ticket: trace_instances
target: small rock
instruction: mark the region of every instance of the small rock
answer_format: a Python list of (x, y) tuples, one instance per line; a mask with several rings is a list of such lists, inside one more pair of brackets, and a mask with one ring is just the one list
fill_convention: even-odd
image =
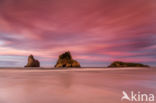
[(26, 66), (24, 67), (40, 67), (40, 62), (38, 60), (34, 59), (33, 55), (30, 55), (28, 58), (28, 62)]

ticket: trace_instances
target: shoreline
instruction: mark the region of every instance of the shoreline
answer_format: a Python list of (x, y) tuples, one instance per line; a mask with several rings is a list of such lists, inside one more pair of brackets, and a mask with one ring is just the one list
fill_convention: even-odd
[(81, 71), (79, 72), (83, 71), (81, 72), (86, 71), (86, 72), (89, 71), (94, 71), (92, 72), (97, 71), (116, 71), (125, 70), (123, 71), (128, 70), (156, 70), (155, 67), (127, 67), (117, 68), (113, 68), (99, 67), (91, 67), (77, 68), (41, 68), (43, 67), (39, 68), (26, 68), (22, 67), (24, 68), (20, 67), (15, 68), (17, 67), (10, 68), (12, 67), (10, 67), (6, 68), (8, 67), (1, 68), (3, 67), (0, 67), (0, 71), (7, 71), (5, 70), (10, 71), (24, 71), (22, 70), (29, 71), (79, 71), (77, 72)]

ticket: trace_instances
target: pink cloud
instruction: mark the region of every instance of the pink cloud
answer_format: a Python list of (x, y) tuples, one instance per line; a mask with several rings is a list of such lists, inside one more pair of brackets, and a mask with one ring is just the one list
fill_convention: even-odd
[[(118, 60), (133, 61), (147, 62), (149, 61), (154, 62), (155, 53), (152, 52), (156, 50), (156, 48), (154, 48), (156, 44), (155, 40), (156, 38), (155, 34), (156, 34), (155, 24), (156, 24), (155, 18), (156, 16), (155, 12), (156, 8), (155, 4), (155, 0), (141, 0), (130, 1), (120, 0), (116, 1), (112, 0), (60, 0), (21, 0), (0, 0), (0, 41), (4, 41), (0, 48), (0, 55), (20, 55), (25, 56), (31, 54), (35, 54), (36, 56), (43, 57), (45, 61), (48, 58), (56, 59), (59, 54), (65, 51), (70, 50), (75, 58), (82, 60), (88, 61), (88, 65), (92, 61), (112, 62), (114, 60)], [(141, 60), (138, 58), (146, 58), (146, 60)], [(3, 48), (7, 48), (6, 52)]]

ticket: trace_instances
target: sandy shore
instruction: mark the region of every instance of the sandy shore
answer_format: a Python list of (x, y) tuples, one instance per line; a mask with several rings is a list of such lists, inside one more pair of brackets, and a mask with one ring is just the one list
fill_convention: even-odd
[(10, 68), (6, 69), (0, 68), (0, 103), (123, 103), (131, 103), (127, 101), (121, 101), (122, 93), (123, 90), (127, 92), (133, 91), (137, 92), (139, 91), (142, 93), (151, 93), (156, 94), (156, 68), (108, 68), (110, 69), (104, 68), (90, 68), (59, 70), (21, 70), (17, 69), (11, 70)]

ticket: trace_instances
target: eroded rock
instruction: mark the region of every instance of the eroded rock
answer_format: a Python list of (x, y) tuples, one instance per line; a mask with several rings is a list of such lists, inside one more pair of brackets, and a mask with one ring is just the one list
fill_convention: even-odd
[(107, 67), (148, 67), (150, 66), (139, 63), (131, 63), (118, 61), (116, 61), (114, 62)]
[(38, 60), (34, 59), (33, 55), (30, 55), (28, 58), (28, 62), (26, 66), (24, 67), (40, 67), (40, 62)]
[(68, 52), (70, 51), (66, 52), (60, 55), (58, 60), (55, 66), (56, 68), (63, 67), (80, 67), (80, 63), (75, 60), (73, 60), (70, 52)]

